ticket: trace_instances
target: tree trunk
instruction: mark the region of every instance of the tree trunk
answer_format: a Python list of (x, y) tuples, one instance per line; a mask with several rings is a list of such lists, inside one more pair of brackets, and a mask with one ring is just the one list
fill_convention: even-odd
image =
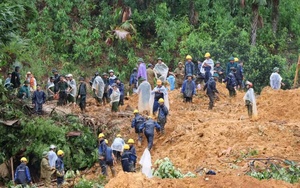
[(281, 0), (273, 0), (272, 9), (272, 30), (274, 34), (275, 37), (277, 32), (278, 27), (279, 15), (279, 1)]
[(259, 7), (258, 3), (253, 3), (252, 6), (253, 17), (251, 27), (251, 45), (254, 46), (256, 45), (257, 30), (258, 20), (259, 15), (258, 12)]

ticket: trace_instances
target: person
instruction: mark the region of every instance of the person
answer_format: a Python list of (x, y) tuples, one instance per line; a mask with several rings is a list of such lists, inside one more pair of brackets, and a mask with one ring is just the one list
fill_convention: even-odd
[(104, 82), (101, 77), (100, 77), (98, 72), (96, 72), (95, 75), (96, 76), (92, 84), (92, 88), (94, 95), (94, 97), (99, 105), (100, 103), (101, 105), (103, 96), (104, 92), (105, 86)]
[(11, 82), (11, 75), (13, 74), (9, 73), (7, 75), (6, 81), (5, 79), (4, 87), (8, 89), (13, 88), (13, 86)]
[(113, 83), (114, 84), (115, 83), (115, 79), (118, 78), (114, 75), (114, 71), (112, 69), (110, 70), (109, 71), (109, 84), (111, 87)]
[(106, 161), (106, 165), (110, 167), (111, 171), (113, 177), (115, 177), (116, 173), (114, 168), (115, 160), (115, 156), (114, 156), (112, 148), (108, 146), (108, 141), (109, 140), (105, 139), (105, 142), (107, 146), (106, 151), (106, 158), (105, 156)]
[[(157, 86), (152, 90), (150, 100), (150, 105), (152, 108), (152, 112), (154, 115), (157, 111), (159, 106), (158, 100), (161, 98), (165, 99), (163, 100), (168, 100), (168, 96), (167, 89), (162, 85), (162, 81), (161, 80), (157, 80)], [(167, 106), (168, 108), (170, 107), (168, 106)]]
[(249, 118), (256, 117), (257, 117), (257, 113), (256, 102), (255, 96), (253, 88), (253, 84), (251, 82), (247, 81), (246, 80), (246, 85), (247, 91), (243, 99), (244, 99), (245, 103), (248, 113)]
[(187, 80), (184, 81), (182, 86), (181, 93), (183, 93), (184, 101), (185, 102), (190, 102), (191, 104), (194, 95), (196, 94), (196, 85), (194, 81), (192, 79), (192, 75), (190, 74), (187, 75)]
[(197, 85), (197, 89), (201, 90), (199, 89), (201, 89), (201, 84), (205, 83), (204, 82), (205, 76), (205, 72), (200, 72), (203, 71), (202, 68), (203, 63), (199, 60), (197, 62), (196, 70), (195, 68), (196, 79), (195, 84)]
[(57, 159), (58, 158), (56, 152), (55, 154), (56, 148), (56, 146), (52, 144), (51, 144), (49, 148), (48, 157), (48, 159), (50, 167), (55, 167), (55, 162)]
[(22, 163), (16, 168), (14, 176), (14, 181), (15, 185), (22, 185), (22, 187), (26, 187), (28, 184), (32, 185), (32, 182), (30, 173), (29, 169), (27, 165), (28, 161), (25, 157), (22, 157), (20, 161)]
[(226, 81), (226, 88), (227, 88), (229, 92), (229, 96), (231, 97), (235, 97), (236, 95), (236, 80), (235, 76), (236, 68), (234, 67), (229, 68), (231, 69), (231, 71), (227, 76), (224, 81), (225, 83)]
[(192, 76), (195, 75), (195, 67), (193, 61), (192, 63), (192, 58), (189, 54), (188, 56), (187, 54), (186, 59), (187, 60), (184, 67), (185, 79), (187, 79), (187, 75), (191, 74)]
[(177, 67), (174, 71), (176, 82), (176, 87), (177, 89), (182, 87), (182, 86), (184, 79), (185, 70), (183, 66), (183, 63), (181, 62), (179, 62)]
[(138, 61), (138, 71), (137, 75), (138, 79), (143, 78), (147, 81), (147, 75), (146, 66), (143, 59), (141, 58), (139, 58)]
[(135, 133), (138, 134), (138, 144), (140, 147), (142, 140), (142, 132), (140, 132), (139, 128), (141, 125), (142, 124), (145, 122), (145, 118), (141, 115), (137, 109), (133, 111), (135, 117), (133, 119), (131, 125), (132, 128), (135, 128)]
[(151, 89), (151, 85), (143, 78), (141, 78), (142, 83), (139, 86), (136, 92), (137, 92), (138, 96), (139, 94), (138, 109), (141, 112), (147, 111), (145, 112), (150, 113), (151, 107), (150, 103)]
[(175, 75), (174, 77), (173, 73), (169, 73), (169, 77), (168, 75), (167, 80), (170, 85), (170, 89), (171, 91), (175, 89)]
[(48, 96), (47, 100), (50, 101), (54, 99), (55, 92), (54, 89), (55, 89), (54, 82), (54, 77), (51, 76), (47, 85), (47, 95), (48, 93), (47, 98)]
[[(207, 54), (206, 52), (204, 56), (205, 58), (205, 59), (202, 64), (202, 66), (204, 70), (203, 72), (202, 70), (202, 74), (204, 71), (204, 73), (206, 72), (204, 68), (205, 67), (210, 70), (211, 75), (213, 75), (214, 71), (213, 68), (214, 70), (214, 63), (212, 59), (211, 60), (211, 56), (209, 52), (207, 52)], [(211, 68), (208, 68), (209, 67)]]
[(124, 105), (124, 96), (125, 90), (124, 92), (125, 88), (124, 85), (119, 78), (116, 78), (115, 81), (120, 93), (120, 97), (119, 104), (117, 105), (122, 106)]
[(99, 164), (101, 168), (101, 174), (107, 176), (106, 163), (106, 156), (107, 146), (104, 139), (105, 135), (102, 133), (101, 132), (98, 136), (99, 144), (98, 150), (99, 160)]
[(58, 85), (59, 81), (60, 83), (60, 75), (58, 74), (58, 70), (56, 69), (52, 69), (53, 76), (54, 80), (54, 84), (55, 88), (54, 86), (54, 92), (57, 93), (58, 93), (59, 90)]
[(79, 80), (80, 82), (80, 83), (78, 91), (77, 98), (79, 101), (79, 106), (81, 110), (82, 113), (84, 113), (86, 108), (86, 101), (87, 89), (85, 81), (84, 83), (84, 78), (82, 77), (81, 76)]
[(58, 150), (57, 153), (58, 158), (57, 159), (55, 165), (56, 170), (57, 182), (57, 187), (60, 188), (61, 188), (64, 182), (64, 177), (65, 173), (64, 166), (63, 158), (64, 156), (64, 152), (62, 150)]
[(110, 102), (109, 91), (110, 87), (109, 82), (108, 75), (107, 73), (103, 73), (102, 75), (102, 79), (104, 83), (104, 91), (102, 101), (103, 101), (103, 105), (105, 105), (109, 103)]
[(36, 90), (37, 84), (36, 80), (31, 72), (27, 72), (26, 76), (26, 80), (30, 83), (30, 91), (32, 92)]
[(158, 123), (153, 120), (152, 120), (151, 116), (148, 116), (146, 121), (141, 125), (139, 129), (141, 133), (145, 128), (144, 133), (147, 139), (148, 145), (148, 147), (149, 151), (150, 151), (153, 145), (154, 133), (154, 128), (156, 128), (156, 131), (160, 133), (161, 127)]
[(158, 115), (158, 123), (161, 127), (161, 133), (164, 134), (165, 132), (165, 125), (167, 121), (167, 117), (169, 113), (168, 109), (164, 104), (164, 99), (162, 98), (160, 98), (158, 102), (159, 102)]
[[(151, 86), (151, 88), (154, 88), (154, 84), (157, 77), (157, 76), (153, 69), (153, 65), (150, 63), (148, 64), (147, 73), (147, 80)], [(144, 80), (146, 80), (145, 78)]]
[(130, 138), (131, 139), (128, 139), (127, 143), (130, 147), (130, 149), (129, 150), (134, 157), (133, 159), (132, 157), (133, 163), (133, 171), (135, 171), (136, 167), (137, 157), (136, 150), (134, 144), (134, 139)]
[(204, 92), (206, 89), (206, 93), (209, 98), (209, 105), (208, 109), (211, 110), (213, 109), (215, 98), (216, 98), (215, 93), (219, 93), (216, 87), (216, 82), (215, 82), (217, 79), (217, 75), (214, 75), (214, 77), (210, 77), (208, 81), (208, 83), (207, 81), (204, 87)]
[(19, 70), (20, 72), (20, 68), (21, 67), (17, 66), (16, 65), (15, 70), (16, 71), (12, 72), (11, 81), (12, 84), (15, 89), (20, 87), (21, 83), (20, 79), (20, 75)]
[(17, 97), (21, 99), (28, 99), (30, 96), (29, 82), (26, 80), (25, 82), (24, 80), (24, 85), (20, 88), (18, 92)]
[(211, 70), (212, 69), (211, 66), (206, 63), (204, 63), (203, 67), (205, 72), (204, 77), (204, 81), (205, 83), (212, 77)]
[(73, 75), (72, 74), (68, 74), (67, 77), (68, 82), (67, 80), (67, 82), (69, 86), (67, 91), (68, 95), (67, 99), (68, 101), (72, 106), (73, 103), (73, 108), (75, 108), (76, 102), (75, 104), (75, 100), (77, 93), (77, 87), (75, 79), (73, 79)]
[(67, 82), (64, 76), (61, 75), (60, 77), (60, 81), (57, 83), (57, 87), (58, 89), (57, 93), (59, 93), (59, 100), (57, 104), (60, 106), (65, 105), (67, 101), (67, 93), (68, 87), (69, 87)]
[(48, 159), (48, 152), (46, 151), (44, 151), (42, 155), (43, 158), (42, 158), (40, 166), (41, 169), (40, 170), (41, 176), (40, 176), (43, 183), (44, 183), (44, 187), (50, 187), (51, 181), (51, 176), (55, 171), (55, 167), (50, 167)]
[(154, 66), (153, 71), (156, 73), (157, 77), (158, 78), (162, 80), (164, 82), (167, 78), (169, 70), (168, 66), (163, 62), (161, 57), (160, 56), (157, 60), (157, 64)]
[(222, 82), (223, 79), (225, 79), (224, 69), (222, 68), (219, 61), (217, 61), (214, 68), (214, 73), (218, 74), (218, 81), (221, 82)]
[(138, 85), (137, 72), (137, 68), (134, 68), (130, 77), (129, 82), (129, 86), (132, 90), (133, 93), (135, 93)]
[(286, 85), (282, 82), (282, 78), (279, 73), (279, 68), (277, 67), (276, 66), (273, 70), (273, 72), (270, 77), (270, 84), (271, 88), (275, 90), (279, 90), (281, 87), (282, 86)]
[(123, 171), (126, 172), (131, 172), (133, 164), (132, 158), (131, 155), (132, 155), (130, 151), (129, 152), (130, 146), (127, 144), (125, 144), (124, 147), (124, 151), (121, 157), (121, 162)]
[(36, 89), (33, 93), (32, 99), (32, 103), (34, 107), (35, 111), (36, 114), (41, 115), (42, 115), (43, 112), (42, 111), (43, 105), (46, 101), (46, 95), (44, 91), (40, 89), (42, 88), (41, 87), (38, 83), (37, 86), (37, 91)]
[(119, 108), (118, 105), (119, 107), (120, 96), (120, 92), (118, 88), (116, 83), (112, 84), (112, 86), (113, 90), (110, 96), (110, 98), (112, 109), (111, 107), (112, 112), (118, 112)]
[(228, 76), (231, 71), (231, 67), (235, 67), (233, 68), (237, 69), (237, 63), (234, 62), (234, 57), (231, 56), (229, 59), (229, 62), (227, 63), (226, 70), (226, 76)]
[(116, 157), (117, 161), (121, 161), (121, 153), (123, 150), (124, 145), (125, 143), (123, 139), (121, 138), (121, 134), (117, 134), (117, 136), (114, 140), (111, 146), (111, 147), (113, 151), (114, 156)]
[(237, 69), (235, 77), (236, 76), (237, 85), (237, 89), (239, 90), (243, 89), (243, 84), (244, 74), (243, 67), (243, 63), (241, 60), (240, 63), (238, 58), (234, 58), (235, 63), (237, 63)]

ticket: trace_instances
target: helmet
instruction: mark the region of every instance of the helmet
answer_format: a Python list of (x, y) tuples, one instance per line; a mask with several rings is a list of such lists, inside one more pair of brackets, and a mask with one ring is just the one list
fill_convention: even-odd
[(207, 52), (207, 54), (206, 52), (204, 57), (210, 57), (211, 56), (210, 53)]
[(139, 112), (136, 108), (133, 112), (134, 114), (139, 113)]
[(162, 99), (161, 97), (158, 101), (159, 103), (163, 103), (164, 101), (163, 97)]
[(124, 144), (124, 148), (125, 150), (129, 150), (130, 148), (130, 146), (128, 144)]
[(153, 66), (150, 62), (148, 65), (148, 68)]
[(55, 149), (57, 147), (55, 145), (51, 144), (50, 147), (50, 149)]
[(98, 136), (98, 138), (104, 138), (106, 136), (102, 133), (101, 132)]
[(117, 137), (120, 138), (122, 137), (121, 134), (117, 134)]
[(156, 82), (157, 85), (162, 85), (162, 81), (161, 80), (157, 80), (157, 84)]
[(111, 69), (110, 71), (109, 69), (109, 73), (113, 73), (115, 72)]
[(99, 72), (95, 72), (95, 76), (98, 76), (99, 74)]
[(26, 162), (27, 164), (28, 160), (24, 157), (23, 157), (19, 160), (22, 162)]
[(234, 57), (231, 56), (229, 59), (229, 61), (234, 61)]
[(188, 60), (192, 60), (192, 57), (189, 55), (187, 55), (186, 58)]
[(58, 150), (57, 153), (58, 156), (60, 156), (64, 154), (64, 152), (62, 150)]
[(234, 58), (234, 61), (237, 62), (240, 60), (238, 58)]
[(130, 144), (134, 144), (134, 140), (131, 138), (130, 138), (127, 143)]
[(84, 81), (84, 79), (85, 78), (81, 77), (80, 76), (79, 81)]
[(152, 117), (151, 116), (147, 116), (147, 119), (152, 119)]
[(162, 58), (160, 57), (158, 57), (157, 60), (162, 60)]
[(218, 62), (217, 60), (216, 64), (220, 64), (219, 60)]
[(187, 74), (187, 77), (193, 77), (193, 75), (191, 74)]
[(141, 57), (140, 59), (139, 57), (138, 62), (144, 62), (144, 61)]
[(27, 75), (31, 75), (31, 72), (27, 72)]
[(101, 75), (103, 76), (107, 76), (107, 73), (105, 72)]
[(108, 144), (108, 140), (106, 139), (105, 138), (105, 143)]
[(137, 71), (137, 68), (133, 68), (133, 71)]
[(48, 152), (47, 151), (43, 151), (42, 156), (44, 157), (48, 156)]
[(249, 87), (253, 87), (253, 84), (251, 82), (247, 81), (246, 82), (245, 84), (251, 86)]
[(184, 63), (180, 62), (179, 61), (178, 65), (182, 65)]
[(278, 66), (277, 68), (276, 66), (273, 70), (273, 72), (278, 72), (279, 70)]

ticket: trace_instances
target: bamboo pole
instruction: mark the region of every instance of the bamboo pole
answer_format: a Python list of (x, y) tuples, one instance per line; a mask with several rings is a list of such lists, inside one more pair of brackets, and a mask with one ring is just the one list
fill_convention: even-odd
[(11, 166), (12, 180), (14, 183), (14, 171), (13, 162), (13, 158), (11, 156), (10, 160)]
[(299, 54), (298, 61), (295, 73), (294, 81), (293, 88), (296, 88), (298, 80), (298, 75), (300, 63), (300, 56)]

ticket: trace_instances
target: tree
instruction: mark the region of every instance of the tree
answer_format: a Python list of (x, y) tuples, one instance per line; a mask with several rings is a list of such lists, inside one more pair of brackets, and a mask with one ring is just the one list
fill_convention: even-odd
[(278, 27), (279, 17), (279, 4), (280, 0), (272, 0), (272, 30), (274, 34), (275, 37), (277, 32)]

